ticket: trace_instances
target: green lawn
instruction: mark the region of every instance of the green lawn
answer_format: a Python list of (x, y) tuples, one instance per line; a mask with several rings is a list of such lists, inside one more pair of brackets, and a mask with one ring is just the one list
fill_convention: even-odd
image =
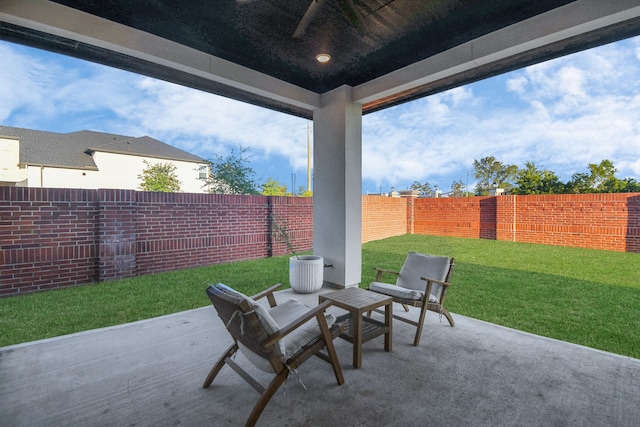
[[(429, 236), (407, 235), (363, 244), (363, 286), (374, 280), (373, 266), (399, 269), (407, 252), (412, 250), (432, 254), (453, 256), (457, 260), (446, 305), (452, 313), (463, 315), (554, 338), (633, 357), (640, 357), (640, 254), (602, 251), (498, 241)], [(248, 294), (253, 294), (277, 282), (288, 283), (288, 256), (191, 269), (34, 294), (0, 299), (0, 346), (7, 345), (128, 322), (208, 305), (204, 289), (208, 283), (223, 282)]]

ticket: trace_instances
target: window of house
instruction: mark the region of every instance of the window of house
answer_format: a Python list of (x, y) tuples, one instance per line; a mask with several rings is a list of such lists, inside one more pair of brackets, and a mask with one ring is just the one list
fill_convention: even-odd
[(208, 169), (207, 165), (199, 165), (198, 169), (199, 173), (199, 179), (206, 179), (208, 176)]

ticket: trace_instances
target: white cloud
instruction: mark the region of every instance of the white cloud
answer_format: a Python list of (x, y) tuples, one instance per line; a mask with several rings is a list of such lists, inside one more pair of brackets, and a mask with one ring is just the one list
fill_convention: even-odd
[[(502, 162), (522, 166), (527, 160), (554, 171), (566, 182), (574, 172), (585, 172), (588, 164), (610, 159), (619, 170), (618, 176), (640, 178), (640, 71), (640, 37), (533, 66), (486, 81), (455, 89), (365, 116), (363, 120), (363, 178), (380, 186), (401, 188), (415, 181), (427, 181), (446, 190), (455, 179), (465, 181), (474, 159), (493, 156)], [(135, 136), (149, 135), (207, 159), (226, 154), (240, 145), (249, 149), (252, 164), (262, 179), (273, 173), (284, 183), (293, 171), (307, 172), (307, 122), (302, 119), (160, 81), (7, 43), (0, 43), (0, 55), (7, 66), (0, 68), (0, 122), (7, 125), (64, 132), (89, 129)]]
[[(30, 110), (32, 106), (39, 105), (44, 105), (46, 98), (42, 96), (42, 90), (37, 90), (46, 87), (37, 77), (40, 71), (44, 67), (37, 61), (29, 61), (29, 59), (17, 52), (8, 45), (0, 44), (0, 55), (3, 59), (3, 67), (0, 67), (0, 98), (2, 101), (0, 104), (0, 120), (3, 122), (13, 115), (19, 116), (25, 111)], [(44, 111), (48, 110), (45, 105)]]
[(508, 79), (506, 83), (507, 85), (507, 90), (512, 91), (520, 95), (524, 95), (524, 94), (527, 89), (529, 81), (526, 77), (522, 75), (518, 75), (518, 76)]
[(217, 155), (225, 155), (241, 146), (260, 158), (266, 158), (272, 155), (278, 155), (287, 159), (292, 166), (299, 169), (306, 168), (307, 142), (306, 122), (301, 119), (207, 93), (152, 79), (143, 79), (139, 84), (139, 94), (130, 105), (124, 106), (118, 110), (119, 117), (138, 127), (136, 132), (150, 135), (164, 141), (171, 141), (187, 151), (197, 150), (204, 158), (213, 158)]
[(0, 108), (0, 120), (4, 123), (8, 122), (15, 126), (46, 130), (54, 126), (56, 131), (64, 132), (87, 128), (93, 129), (101, 124), (105, 127), (110, 125), (109, 120), (113, 115), (112, 110), (123, 104), (129, 104), (136, 94), (131, 91), (130, 84), (141, 77), (121, 71), (44, 52), (34, 55), (33, 50), (0, 42), (0, 55), (8, 66), (0, 68), (0, 95), (2, 102)]
[(217, 155), (226, 155), (240, 145), (248, 149), (251, 160), (264, 161), (275, 155), (285, 158), (289, 164), (286, 169), (307, 170), (307, 125), (305, 120), (214, 95), (98, 65), (2, 42), (0, 46), (0, 57), (12, 67), (0, 67), (0, 124), (61, 132), (88, 129), (134, 136), (148, 135), (203, 157), (213, 159)]
[[(387, 182), (391, 185), (405, 184), (416, 180), (439, 184), (441, 188), (447, 188), (454, 180), (463, 179), (474, 159), (492, 156), (505, 163), (521, 166), (529, 160), (554, 171), (564, 180), (568, 180), (573, 173), (586, 171), (588, 164), (610, 158), (619, 170), (618, 177), (639, 177), (638, 166), (640, 155), (640, 105), (637, 98), (640, 94), (637, 76), (640, 72), (640, 41), (626, 41), (536, 65), (495, 78), (490, 90), (482, 91), (483, 83), (468, 86), (461, 92), (450, 91), (375, 114), (375, 118), (365, 117), (365, 150), (363, 176), (377, 183)], [(386, 163), (396, 170), (385, 168), (384, 158), (392, 159)], [(502, 89), (496, 91), (497, 82), (502, 82)]]

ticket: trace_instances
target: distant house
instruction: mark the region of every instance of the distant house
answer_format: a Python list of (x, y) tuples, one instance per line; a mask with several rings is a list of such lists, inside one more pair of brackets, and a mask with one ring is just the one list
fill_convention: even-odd
[(209, 166), (206, 160), (147, 136), (133, 137), (90, 131), (79, 131), (66, 134), (0, 126), (0, 185), (35, 187), (95, 189), (102, 188), (109, 188), (139, 190), (140, 181), (138, 176), (146, 166), (145, 161), (151, 164), (171, 162), (176, 166), (176, 174), (181, 182), (181, 192), (204, 193), (203, 183), (200, 179), (208, 176)]

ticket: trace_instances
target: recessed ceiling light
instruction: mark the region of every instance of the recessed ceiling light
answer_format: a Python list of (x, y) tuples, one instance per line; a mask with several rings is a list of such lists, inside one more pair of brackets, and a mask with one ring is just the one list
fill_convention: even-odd
[(331, 57), (329, 54), (323, 53), (321, 53), (316, 56), (317, 61), (321, 63), (326, 63), (330, 61)]

